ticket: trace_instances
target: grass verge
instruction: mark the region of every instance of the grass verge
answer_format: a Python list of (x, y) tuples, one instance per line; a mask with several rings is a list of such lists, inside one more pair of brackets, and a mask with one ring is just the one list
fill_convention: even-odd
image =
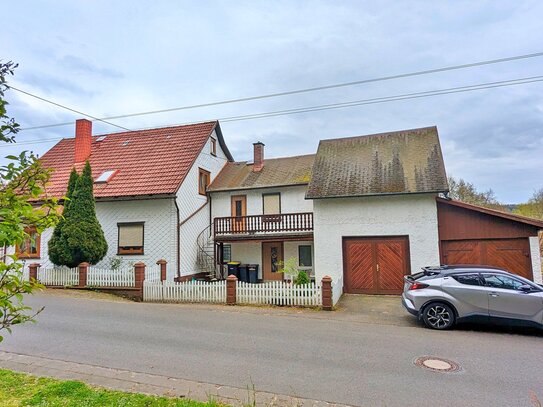
[(5, 407), (25, 406), (78, 407), (110, 406), (129, 407), (216, 407), (221, 405), (212, 401), (204, 403), (182, 398), (173, 398), (153, 396), (141, 394), (115, 391), (92, 387), (79, 381), (69, 381), (38, 377), (26, 374), (0, 369), (0, 406)]

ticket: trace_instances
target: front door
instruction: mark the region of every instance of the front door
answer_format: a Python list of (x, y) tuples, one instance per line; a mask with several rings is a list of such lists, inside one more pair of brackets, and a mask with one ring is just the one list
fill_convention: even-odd
[(236, 196), (232, 196), (231, 200), (232, 232), (244, 232), (246, 228), (246, 218), (245, 220), (246, 212), (246, 195), (240, 195)]
[(262, 245), (262, 262), (263, 266), (262, 270), (263, 274), (263, 280), (283, 280), (283, 273), (278, 272), (283, 268), (282, 265), (284, 260), (283, 253), (283, 242), (263, 242)]

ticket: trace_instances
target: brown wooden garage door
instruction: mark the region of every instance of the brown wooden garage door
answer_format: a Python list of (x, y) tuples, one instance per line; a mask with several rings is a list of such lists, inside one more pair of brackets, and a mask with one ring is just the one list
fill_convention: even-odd
[(400, 294), (403, 289), (403, 277), (409, 273), (409, 246), (407, 237), (356, 238), (344, 238), (343, 245), (344, 273), (344, 292), (349, 293), (386, 294)]
[(529, 279), (533, 279), (528, 238), (520, 239), (496, 239), (474, 240), (442, 241), (442, 246), (443, 262), (450, 265), (459, 264), (475, 264), (492, 266), (501, 268)]

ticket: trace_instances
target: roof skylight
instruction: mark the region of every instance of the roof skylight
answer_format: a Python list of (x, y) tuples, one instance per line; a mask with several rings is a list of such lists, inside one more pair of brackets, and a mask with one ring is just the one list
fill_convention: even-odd
[(106, 170), (97, 178), (96, 178), (94, 182), (97, 183), (107, 183), (112, 177), (115, 174), (116, 170)]
[(107, 136), (99, 136), (96, 140), (96, 142), (100, 142), (106, 139)]

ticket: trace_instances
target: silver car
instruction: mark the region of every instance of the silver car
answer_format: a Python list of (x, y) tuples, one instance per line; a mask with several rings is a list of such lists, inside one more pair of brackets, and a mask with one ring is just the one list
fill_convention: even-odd
[(426, 326), (433, 329), (449, 329), (457, 322), (465, 321), (492, 322), (504, 323), (513, 325), (532, 326), (543, 329), (543, 287), (517, 275), (498, 269), (485, 266), (442, 266), (438, 267), (424, 267), (422, 272), (405, 277), (404, 291), (402, 297), (402, 302), (407, 311), (423, 320)]

